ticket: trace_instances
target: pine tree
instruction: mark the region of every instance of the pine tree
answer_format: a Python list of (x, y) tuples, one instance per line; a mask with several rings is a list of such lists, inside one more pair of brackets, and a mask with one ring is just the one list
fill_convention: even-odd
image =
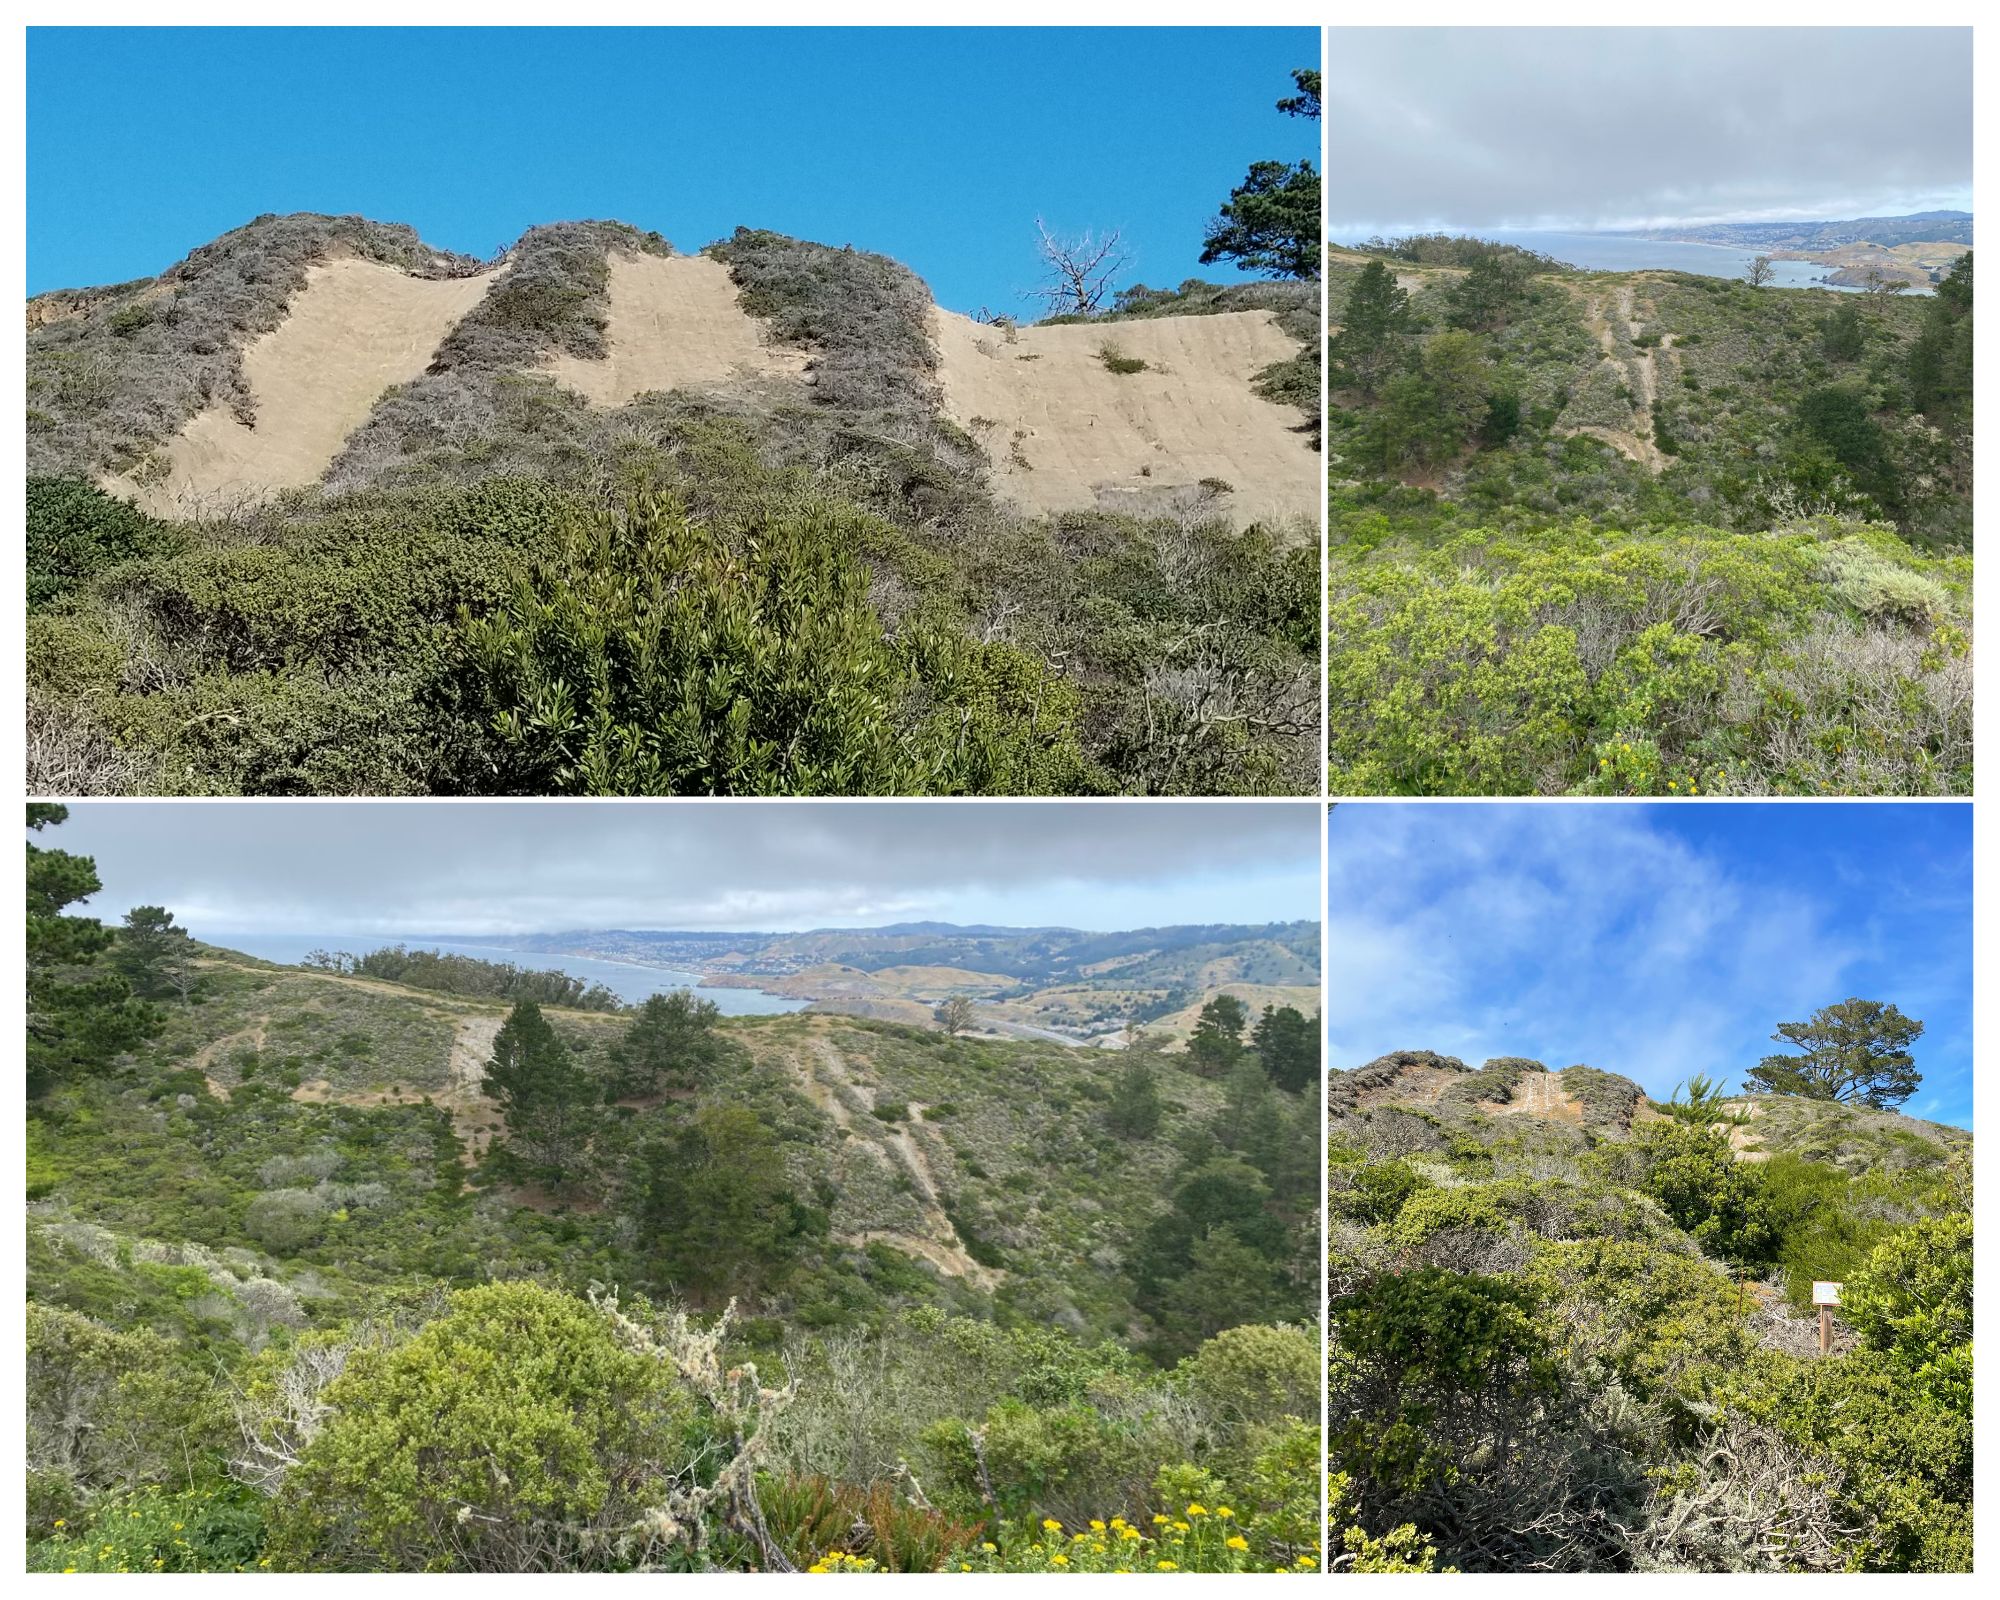
[(150, 1000), (176, 994), (184, 1003), (191, 998), (194, 976), (188, 931), (176, 925), (172, 913), (160, 906), (141, 906), (129, 911), (110, 961), (126, 977), (136, 995)]
[(620, 1093), (632, 1096), (654, 1096), (674, 1090), (693, 1090), (707, 1081), (720, 1058), (723, 1049), (713, 1030), (720, 1011), (713, 1002), (698, 1000), (686, 989), (649, 996), (612, 1052), (613, 1070)]
[(1349, 291), (1337, 331), (1329, 341), (1328, 352), (1331, 387), (1355, 390), (1366, 400), (1372, 401), (1389, 375), (1400, 368), (1406, 358), (1412, 327), (1408, 294), (1398, 284), (1392, 271), (1382, 261), (1370, 261), (1361, 271)]
[[(98, 892), (102, 885), (90, 858), (28, 844), (26, 866), (26, 1075), (29, 1095), (41, 1093), (58, 1081), (104, 1070), (122, 1053), (132, 1049), (160, 1027), (160, 1014), (133, 995), (126, 978), (100, 960), (117, 936), (94, 918), (63, 915), (64, 910)], [(37, 832), (67, 820), (66, 806), (34, 802), (26, 808), (27, 827)]]
[(590, 1082), (534, 1001), (517, 1003), (496, 1036), (493, 1055), (482, 1083), (483, 1091), (498, 1104), (509, 1131), (508, 1155), (531, 1179), (558, 1188), (571, 1180), (586, 1148), (592, 1115)]
[(1796, 1046), (1800, 1054), (1767, 1056), (1746, 1075), (1746, 1090), (1816, 1099), (1865, 1104), (1876, 1109), (1889, 1109), (1907, 1099), (1922, 1081), (1908, 1048), (1923, 1033), (1924, 1024), (1901, 1013), (1893, 1004), (1854, 998), (1817, 1010), (1808, 1021), (1779, 1024), (1772, 1040)]
[(1123, 1072), (1114, 1088), (1107, 1115), (1108, 1124), (1113, 1132), (1123, 1138), (1135, 1140), (1149, 1138), (1159, 1129), (1163, 1108), (1149, 1052), (1132, 1052)]
[(1249, 1014), (1243, 1002), (1227, 994), (1220, 994), (1203, 1006), (1188, 1046), (1188, 1053), (1195, 1070), (1203, 1076), (1220, 1079), (1233, 1066), (1243, 1049), (1242, 1036)]
[(1265, 1007), (1252, 1036), (1253, 1045), (1273, 1085), (1289, 1093), (1297, 1093), (1313, 1085), (1321, 1075), (1318, 1016), (1310, 1020), (1292, 1006)]

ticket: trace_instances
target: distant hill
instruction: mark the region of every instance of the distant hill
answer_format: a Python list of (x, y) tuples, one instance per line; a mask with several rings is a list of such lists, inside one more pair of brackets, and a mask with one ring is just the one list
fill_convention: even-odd
[(1969, 247), (1973, 244), (1973, 213), (1959, 211), (1934, 210), (1893, 217), (1876, 217), (1831, 221), (1784, 221), (1693, 224), (1661, 229), (1629, 230), (1626, 236), (1666, 240), (1817, 251), (1863, 242), (1887, 246), (1923, 242), (1961, 243)]
[(620, 960), (700, 972), (709, 983), (739, 983), (818, 1002), (820, 1006), (924, 1023), (932, 1006), (955, 993), (977, 999), (976, 1016), (995, 1027), (1018, 1026), (1082, 1040), (1121, 1033), (1127, 1023), (1140, 1023), (1177, 1038), (1193, 1026), (1190, 1012), (1218, 993), (1235, 993), (1257, 1008), (1287, 1004), (1311, 1015), (1319, 1006), (1320, 928), (1314, 921), (1259, 926), (1199, 925), (1102, 934), (1061, 928), (1013, 929), (929, 923), (797, 933), (735, 933), (617, 930), (508, 935), (510, 948)]

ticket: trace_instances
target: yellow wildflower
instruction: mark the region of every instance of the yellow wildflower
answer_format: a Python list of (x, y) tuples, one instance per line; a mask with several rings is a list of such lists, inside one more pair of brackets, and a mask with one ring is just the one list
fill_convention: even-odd
[(1156, 1563), (1156, 1569), (1162, 1571), (1173, 1571), (1178, 1570), (1177, 1564), (1169, 1560), (1161, 1560)]
[(1045, 1531), (1056, 1532), (1061, 1531), (1063, 1526), (1059, 1520), (1051, 1518), (1044, 1518), (1041, 1525)]
[(1119, 1529), (1121, 1539), (1130, 1541), (1140, 1539), (1142, 1536), (1136, 1528), (1126, 1526)]
[(1052, 1564), (1062, 1566), (1066, 1566), (1069, 1564), (1067, 1556), (1059, 1552), (1050, 1557)]
[(1240, 1535), (1231, 1535), (1226, 1542), (1227, 1547), (1239, 1551), (1243, 1551), (1249, 1548), (1248, 1541)]
[(997, 1547), (994, 1543), (990, 1542), (983, 1542), (981, 1547), (983, 1551), (990, 1554), (997, 1553)]
[(1104, 1521), (1100, 1519), (1091, 1519), (1089, 1526), (1092, 1531), (1099, 1532), (1105, 1531), (1106, 1525)]
[(66, 1519), (60, 1518), (56, 1518), (53, 1524), (54, 1527), (59, 1528), (66, 1526)]
[(1234, 1514), (1232, 1508), (1225, 1505), (1221, 1505), (1216, 1508), (1215, 1514), (1218, 1518), (1227, 1519), (1232, 1518)]
[(1197, 1502), (1188, 1505), (1186, 1514), (1191, 1517), (1204, 1516), (1208, 1514), (1205, 1507)]
[(1154, 1525), (1158, 1526), (1166, 1524), (1169, 1520), (1164, 1514), (1155, 1513), (1151, 1519)]

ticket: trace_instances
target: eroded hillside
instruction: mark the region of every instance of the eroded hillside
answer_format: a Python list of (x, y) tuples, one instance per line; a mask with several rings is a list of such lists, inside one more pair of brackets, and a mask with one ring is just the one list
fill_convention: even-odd
[[(1136, 290), (1089, 324), (1015, 330), (1033, 348), (985, 398), (987, 427), (954, 407), (964, 364), (938, 346), (939, 315), (923, 282), (890, 259), (744, 228), (695, 255), (617, 222), (540, 225), (488, 263), (430, 250), (409, 229), (306, 215), (258, 219), (151, 281), (42, 297), (28, 312), (30, 788), (59, 793), (945, 794), (1302, 793), (1315, 789), (1318, 756), (1317, 345), (1308, 284)], [(1152, 351), (1116, 369), (1087, 354), (1093, 339)]]
[[(386, 397), (425, 375), (466, 366), (464, 342), (451, 346), (453, 329), (498, 289), (520, 303), (485, 307), (485, 324), (516, 327), (525, 316), (583, 314), (584, 336), (522, 346), (495, 372), (533, 395), (532, 381), (545, 376), (594, 407), (616, 413), (644, 394), (723, 392), (776, 379), (782, 388), (813, 383), (827, 340), (787, 337), (750, 309), (721, 258), (676, 253), (654, 237), (605, 223), (537, 230), (480, 272), (444, 276), (410, 233), (355, 220), (291, 217), (253, 224), (219, 244), (254, 253), (276, 227), (292, 233), (286, 247), (305, 264), (260, 297), (258, 321), (228, 320), (215, 275), (196, 270), (201, 253), (158, 279), (108, 289), (61, 291), (30, 304), (30, 432), (42, 436), (37, 470), (90, 475), (162, 517), (212, 514), (323, 480)], [(1270, 311), (1156, 317), (1118, 326), (1112, 335), (1086, 325), (998, 328), (934, 309), (927, 326), (908, 331), (932, 348), (945, 414), (984, 449), (999, 493), (1022, 509), (1163, 511), (1194, 494), (1205, 510), (1237, 521), (1317, 519), (1320, 473), (1294, 406), (1261, 397), (1258, 375), (1300, 354)], [(150, 374), (135, 371), (175, 346), (171, 323), (204, 320), (202, 348), (221, 358), (215, 374), (188, 374), (195, 386), (180, 394), (143, 394)], [(105, 387), (142, 394), (144, 410), (86, 425)], [(372, 482), (391, 463), (350, 459), (333, 480), (346, 489)], [(362, 250), (375, 235), (408, 235), (409, 247), (390, 261)], [(448, 436), (460, 423), (440, 390), (426, 398)], [(420, 417), (384, 419), (399, 435), (427, 431)], [(576, 258), (549, 272), (551, 234)], [(532, 284), (507, 286), (506, 274), (526, 262)], [(1128, 372), (1102, 353), (1142, 363)]]

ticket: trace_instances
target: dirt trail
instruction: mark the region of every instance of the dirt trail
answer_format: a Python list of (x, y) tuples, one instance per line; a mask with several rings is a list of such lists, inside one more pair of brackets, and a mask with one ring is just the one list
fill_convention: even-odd
[(499, 1108), (483, 1093), (483, 1079), (503, 1017), (495, 1012), (456, 1014), (456, 1030), (447, 1061), (447, 1083), (441, 1088), (427, 1091), (415, 1086), (390, 1090), (336, 1090), (326, 1078), (307, 1079), (291, 1092), (294, 1101), (364, 1106), (419, 1104), (426, 1098), (447, 1114), (462, 1146), (461, 1163), (475, 1166), (491, 1145), (501, 1124)]
[(271, 491), (316, 483), (385, 390), (420, 376), (449, 330), (484, 297), (494, 275), (438, 280), (417, 278), (379, 263), (349, 257), (313, 265), (280, 326), (255, 340), (243, 354), (244, 371), (254, 406), (254, 426), (247, 426), (226, 406), (213, 405), (198, 414), (164, 450), (165, 474), (140, 485), (122, 478), (107, 484), (156, 515), (173, 515), (260, 497)]
[(942, 1206), (936, 1174), (916, 1132), (925, 1125), (921, 1105), (909, 1105), (910, 1125), (884, 1124), (871, 1117), (856, 1117), (846, 1097), (864, 1097), (843, 1056), (831, 1039), (817, 1033), (805, 1042), (810, 1061), (789, 1050), (784, 1058), (810, 1100), (843, 1129), (865, 1144), (884, 1166), (907, 1177), (917, 1198), (925, 1233), (918, 1236), (874, 1229), (843, 1236), (843, 1242), (861, 1244), (879, 1240), (915, 1255), (983, 1290), (997, 1285), (1002, 1274), (975, 1261)]
[(639, 256), (611, 254), (606, 359), (592, 361), (558, 354), (545, 367), (557, 380), (599, 407), (620, 406), (643, 393), (726, 382), (750, 374), (800, 375), (808, 364), (805, 353), (768, 343), (763, 323), (743, 310), (726, 266), (706, 256)]
[[(1611, 325), (1611, 309), (1603, 296), (1584, 291), (1586, 319), (1600, 346), (1603, 362), (1616, 366), (1620, 380), (1633, 396), (1633, 428), (1627, 430), (1592, 424), (1570, 427), (1565, 432), (1595, 436), (1656, 475), (1663, 471), (1668, 461), (1655, 439), (1654, 407), (1658, 389), (1655, 351), (1633, 343), (1645, 329), (1639, 317), (1633, 285), (1625, 284), (1618, 289), (1615, 310), (1624, 325), (1624, 343)], [(1670, 341), (1663, 340), (1662, 348), (1670, 348)]]
[(261, 1054), (265, 1044), (270, 1017), (261, 1015), (252, 1024), (233, 1034), (222, 1037), (203, 1047), (193, 1058), (193, 1068), (202, 1073), (209, 1093), (219, 1099), (229, 1099), (231, 1087), (222, 1083), (208, 1070), (225, 1049), (242, 1044)]
[[(1311, 449), (1296, 408), (1264, 400), (1249, 387), (1258, 371), (1296, 355), (1297, 344), (1263, 311), (1007, 329), (939, 310), (935, 326), (946, 412), (987, 448), (997, 491), (1033, 514), (1080, 509), (1159, 510), (1198, 491), (1204, 478), (1231, 485), (1221, 507), (1239, 524), (1297, 515), (1318, 519), (1322, 458)], [(1146, 367), (1123, 375), (1109, 371), (1101, 354), (1107, 346)]]

